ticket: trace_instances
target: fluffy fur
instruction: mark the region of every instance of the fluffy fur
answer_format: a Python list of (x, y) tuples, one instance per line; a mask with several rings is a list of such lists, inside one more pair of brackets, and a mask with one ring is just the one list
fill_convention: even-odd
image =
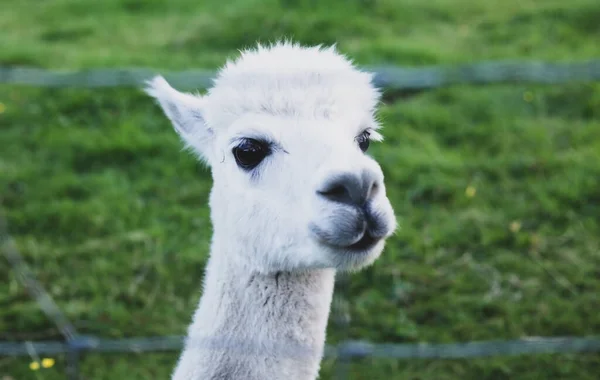
[[(367, 130), (372, 140), (381, 140), (374, 114), (380, 95), (371, 83), (372, 75), (356, 69), (350, 61), (333, 48), (305, 47), (286, 42), (244, 51), (236, 60), (228, 61), (218, 74), (211, 89), (204, 96), (180, 93), (159, 76), (148, 83), (147, 92), (157, 100), (186, 146), (211, 168), (213, 181), (209, 202), (214, 230), (209, 261), (205, 273), (203, 294), (189, 330), (185, 347), (173, 376), (174, 380), (225, 379), (315, 379), (319, 371), (336, 270), (357, 270), (373, 263), (383, 250), (385, 240), (396, 228), (393, 210), (386, 196), (381, 167), (359, 149), (355, 138)], [(231, 151), (243, 138), (252, 138), (271, 143), (272, 153), (253, 171), (240, 170)], [(333, 182), (342, 180), (364, 196), (364, 206), (335, 201), (323, 195)], [(365, 249), (353, 247), (367, 233), (376, 241)]]

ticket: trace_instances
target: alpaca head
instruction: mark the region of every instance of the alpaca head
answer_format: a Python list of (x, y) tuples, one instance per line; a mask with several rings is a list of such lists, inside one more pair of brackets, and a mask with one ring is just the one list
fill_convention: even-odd
[(394, 213), (386, 194), (381, 168), (367, 153), (370, 141), (381, 139), (374, 113), (380, 95), (371, 83), (372, 75), (358, 70), (333, 48), (301, 47), (288, 42), (244, 51), (237, 60), (228, 62), (219, 72), (212, 88), (203, 96), (177, 92), (161, 76), (151, 80), (146, 91), (157, 100), (187, 147), (194, 151), (211, 168), (213, 179), (210, 203), (214, 234), (213, 243), (233, 259), (264, 273), (285, 270), (328, 268), (355, 270), (370, 264), (381, 254), (385, 240), (396, 228)]

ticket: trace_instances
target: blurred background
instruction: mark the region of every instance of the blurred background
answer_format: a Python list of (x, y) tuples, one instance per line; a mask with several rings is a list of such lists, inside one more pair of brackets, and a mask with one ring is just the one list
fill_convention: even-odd
[[(50, 88), (41, 78), (35, 85), (9, 84), (9, 69), (18, 67), (60, 70), (144, 68), (157, 72), (215, 69), (244, 47), (288, 37), (304, 44), (334, 43), (360, 66), (393, 67), (453, 66), (493, 61), (538, 61), (566, 63), (600, 59), (600, 2), (596, 0), (325, 0), (216, 1), (212, 0), (1, 0), (0, 9), (0, 93), (0, 213), (6, 220), (14, 247), (78, 333), (107, 339), (183, 335), (201, 293), (201, 282), (211, 232), (207, 202), (211, 174), (181, 150), (180, 142), (158, 107), (135, 86)], [(374, 267), (343, 279), (336, 291), (328, 333), (329, 345), (349, 339), (383, 343), (449, 343), (559, 336), (590, 337), (600, 335), (600, 85), (592, 80), (552, 84), (519, 83), (459, 84), (419, 90), (385, 89), (380, 116), (386, 141), (370, 150), (383, 167), (389, 195), (401, 226)], [(334, 358), (324, 359), (321, 379), (597, 379), (600, 372), (599, 352), (568, 353), (443, 359), (361, 358), (348, 363), (340, 376)], [(0, 259), (0, 340), (12, 342), (62, 340), (64, 335), (28, 293), (10, 259)], [(168, 379), (179, 353), (175, 350), (166, 352), (124, 353), (87, 353), (80, 358), (78, 371), (81, 379)], [(67, 357), (63, 354), (39, 354), (34, 350), (23, 356), (0, 355), (0, 380), (66, 379)]]

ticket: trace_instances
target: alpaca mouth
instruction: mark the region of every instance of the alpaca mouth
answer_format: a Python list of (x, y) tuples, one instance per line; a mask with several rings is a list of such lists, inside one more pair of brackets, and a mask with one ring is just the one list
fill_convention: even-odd
[(374, 237), (367, 232), (365, 232), (361, 239), (358, 241), (344, 248), (353, 251), (363, 251), (368, 250), (374, 247), (381, 239), (377, 238)]
[(368, 228), (365, 228), (357, 241), (356, 238), (350, 240), (348, 235), (332, 233), (319, 228), (316, 224), (311, 224), (310, 227), (311, 231), (320, 243), (341, 252), (356, 253), (361, 253), (369, 251), (375, 247), (384, 237), (384, 236), (369, 230)]

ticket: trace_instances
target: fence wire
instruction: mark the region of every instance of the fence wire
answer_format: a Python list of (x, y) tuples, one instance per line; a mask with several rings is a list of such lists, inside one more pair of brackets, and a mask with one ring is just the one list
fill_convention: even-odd
[[(30, 294), (36, 301), (39, 307), (56, 326), (65, 339), (65, 343), (61, 343), (68, 348), (65, 352), (67, 353), (67, 377), (71, 380), (77, 380), (79, 377), (79, 352), (81, 348), (79, 344), (80, 339), (74, 326), (68, 319), (28, 268), (25, 261), (16, 248), (9, 234), (6, 219), (0, 214), (0, 247), (17, 277)], [(36, 344), (29, 342), (24, 342), (24, 347), (28, 356), (33, 356), (36, 361), (39, 360), (38, 355), (42, 353), (36, 349)], [(5, 344), (0, 342), (0, 355), (7, 355), (4, 350)], [(10, 346), (13, 343), (6, 343)]]
[(77, 332), (73, 325), (62, 312), (50, 296), (44, 289), (34, 276), (27, 266), (24, 260), (14, 245), (8, 234), (5, 219), (0, 215), (0, 245), (3, 249), (4, 254), (17, 277), (38, 304), (40, 308), (50, 320), (52, 320), (66, 340), (71, 340), (76, 336)]
[[(327, 345), (325, 351), (325, 357), (338, 358), (362, 358), (366, 357), (381, 358), (410, 359), (455, 359), (496, 356), (503, 356), (600, 352), (600, 337), (593, 336), (589, 337), (531, 337), (520, 339), (504, 341), (498, 340), (440, 344), (424, 343), (390, 344), (382, 343), (378, 344), (365, 341), (344, 341), (337, 345)], [(81, 352), (116, 353), (141, 353), (145, 352), (178, 351), (182, 349), (186, 337), (180, 336), (171, 336), (139, 338), (105, 339), (94, 337), (83, 336), (77, 338), (77, 344)], [(29, 352), (33, 349), (37, 354), (54, 355), (69, 353), (73, 346), (60, 341), (47, 341), (45, 342), (0, 342), (0, 356), (29, 356)]]
[[(600, 60), (596, 59), (579, 62), (561, 63), (539, 62), (514, 62), (510, 61), (486, 62), (453, 66), (407, 67), (378, 66), (364, 68), (375, 73), (375, 85), (389, 89), (416, 90), (423, 90), (459, 84), (475, 85), (480, 84), (520, 83), (559, 84), (573, 82), (600, 81)], [(176, 87), (189, 90), (211, 86), (215, 72), (207, 70), (197, 70), (177, 72), (166, 72), (144, 68), (95, 69), (72, 71), (55, 71), (36, 68), (16, 67), (0, 67), (0, 83), (46, 87), (82, 87), (86, 88), (142, 86), (146, 80), (159, 73)]]

